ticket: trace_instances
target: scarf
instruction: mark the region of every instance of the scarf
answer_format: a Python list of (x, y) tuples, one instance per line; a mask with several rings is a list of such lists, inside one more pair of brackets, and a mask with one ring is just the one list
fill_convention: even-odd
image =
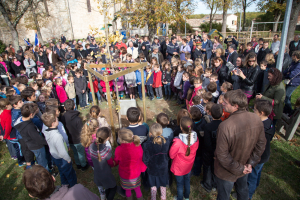
[(19, 67), (21, 65), (20, 61), (16, 61), (13, 63)]
[(0, 64), (2, 64), (5, 69), (6, 73), (7, 72), (7, 68), (6, 63), (2, 61), (3, 62), (0, 62)]
[(151, 76), (152, 74), (152, 72), (150, 71), (147, 76), (146, 81), (147, 82)]

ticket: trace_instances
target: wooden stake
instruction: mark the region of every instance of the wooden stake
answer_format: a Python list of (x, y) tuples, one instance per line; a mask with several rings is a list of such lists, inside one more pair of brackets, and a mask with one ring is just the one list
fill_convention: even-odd
[(106, 88), (106, 94), (109, 108), (110, 116), (111, 128), (115, 143), (116, 145), (116, 139), (115, 128), (113, 119), (112, 106), (112, 102), (111, 104), (112, 99), (111, 98), (110, 91), (109, 82), (105, 82)]
[(97, 105), (95, 95), (93, 83), (91, 76), (91, 74), (92, 73), (88, 72), (88, 75), (90, 86), (91, 91), (93, 100), (93, 105)]
[(142, 87), (143, 104), (144, 112), (144, 122), (146, 122), (146, 104), (145, 99), (146, 101), (145, 94), (145, 87), (144, 80), (145, 82), (144, 77), (144, 68), (145, 67), (141, 68), (141, 73)]

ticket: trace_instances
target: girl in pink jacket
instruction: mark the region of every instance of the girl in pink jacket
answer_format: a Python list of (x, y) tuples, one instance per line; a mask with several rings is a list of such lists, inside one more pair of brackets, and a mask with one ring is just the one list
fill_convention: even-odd
[[(182, 200), (184, 195), (184, 199), (189, 199), (190, 189), (190, 173), (193, 166), (197, 150), (199, 145), (199, 141), (197, 138), (197, 134), (193, 130), (193, 120), (188, 117), (182, 117), (180, 121), (180, 125), (182, 132), (179, 136), (174, 138), (173, 143), (170, 149), (169, 153), (170, 157), (173, 160), (170, 171), (174, 173), (176, 179), (177, 187), (177, 196), (173, 199)], [(183, 188), (185, 188), (184, 194), (183, 192)]]
[(63, 104), (68, 98), (66, 93), (63, 87), (62, 86), (62, 80), (60, 78), (56, 78), (58, 79), (55, 79), (56, 87), (56, 92), (60, 103)]
[(125, 189), (127, 199), (131, 198), (131, 190), (135, 190), (136, 194), (136, 198), (139, 200), (143, 200), (142, 193), (140, 188), (141, 180), (140, 176), (141, 172), (145, 172), (147, 167), (142, 161), (143, 155), (143, 150), (140, 144), (140, 140), (138, 136), (134, 135), (131, 130), (125, 128), (119, 129), (118, 135), (121, 145), (115, 149), (115, 157), (107, 161), (110, 166), (113, 167), (119, 165), (118, 171), (120, 176), (121, 184), (122, 188)]

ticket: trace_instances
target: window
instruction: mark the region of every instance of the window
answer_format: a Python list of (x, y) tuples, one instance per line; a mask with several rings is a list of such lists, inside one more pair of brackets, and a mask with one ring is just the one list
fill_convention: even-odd
[(234, 20), (232, 20), (232, 25), (234, 25)]

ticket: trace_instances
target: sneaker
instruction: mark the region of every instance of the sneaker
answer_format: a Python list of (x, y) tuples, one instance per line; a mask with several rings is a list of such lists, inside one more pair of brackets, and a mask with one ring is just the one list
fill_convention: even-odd
[(89, 166), (88, 162), (85, 167), (81, 167), (81, 169), (79, 170), (83, 171), (83, 172), (88, 170)]
[(17, 165), (19, 165), (19, 167), (23, 167), (26, 163), (22, 163)]
[(106, 195), (104, 194), (105, 195), (100, 194), (100, 196), (101, 200), (106, 200)]
[(203, 182), (200, 183), (200, 184), (202, 188), (204, 188), (205, 191), (209, 193), (212, 191), (208, 189), (204, 186)]
[(16, 158), (18, 157), (14, 156), (12, 157), (11, 158), (11, 159), (16, 160), (18, 159)]
[[(177, 200), (177, 196), (174, 196), (174, 200)], [(182, 198), (184, 199), (182, 200), (190, 200), (188, 199)]]

